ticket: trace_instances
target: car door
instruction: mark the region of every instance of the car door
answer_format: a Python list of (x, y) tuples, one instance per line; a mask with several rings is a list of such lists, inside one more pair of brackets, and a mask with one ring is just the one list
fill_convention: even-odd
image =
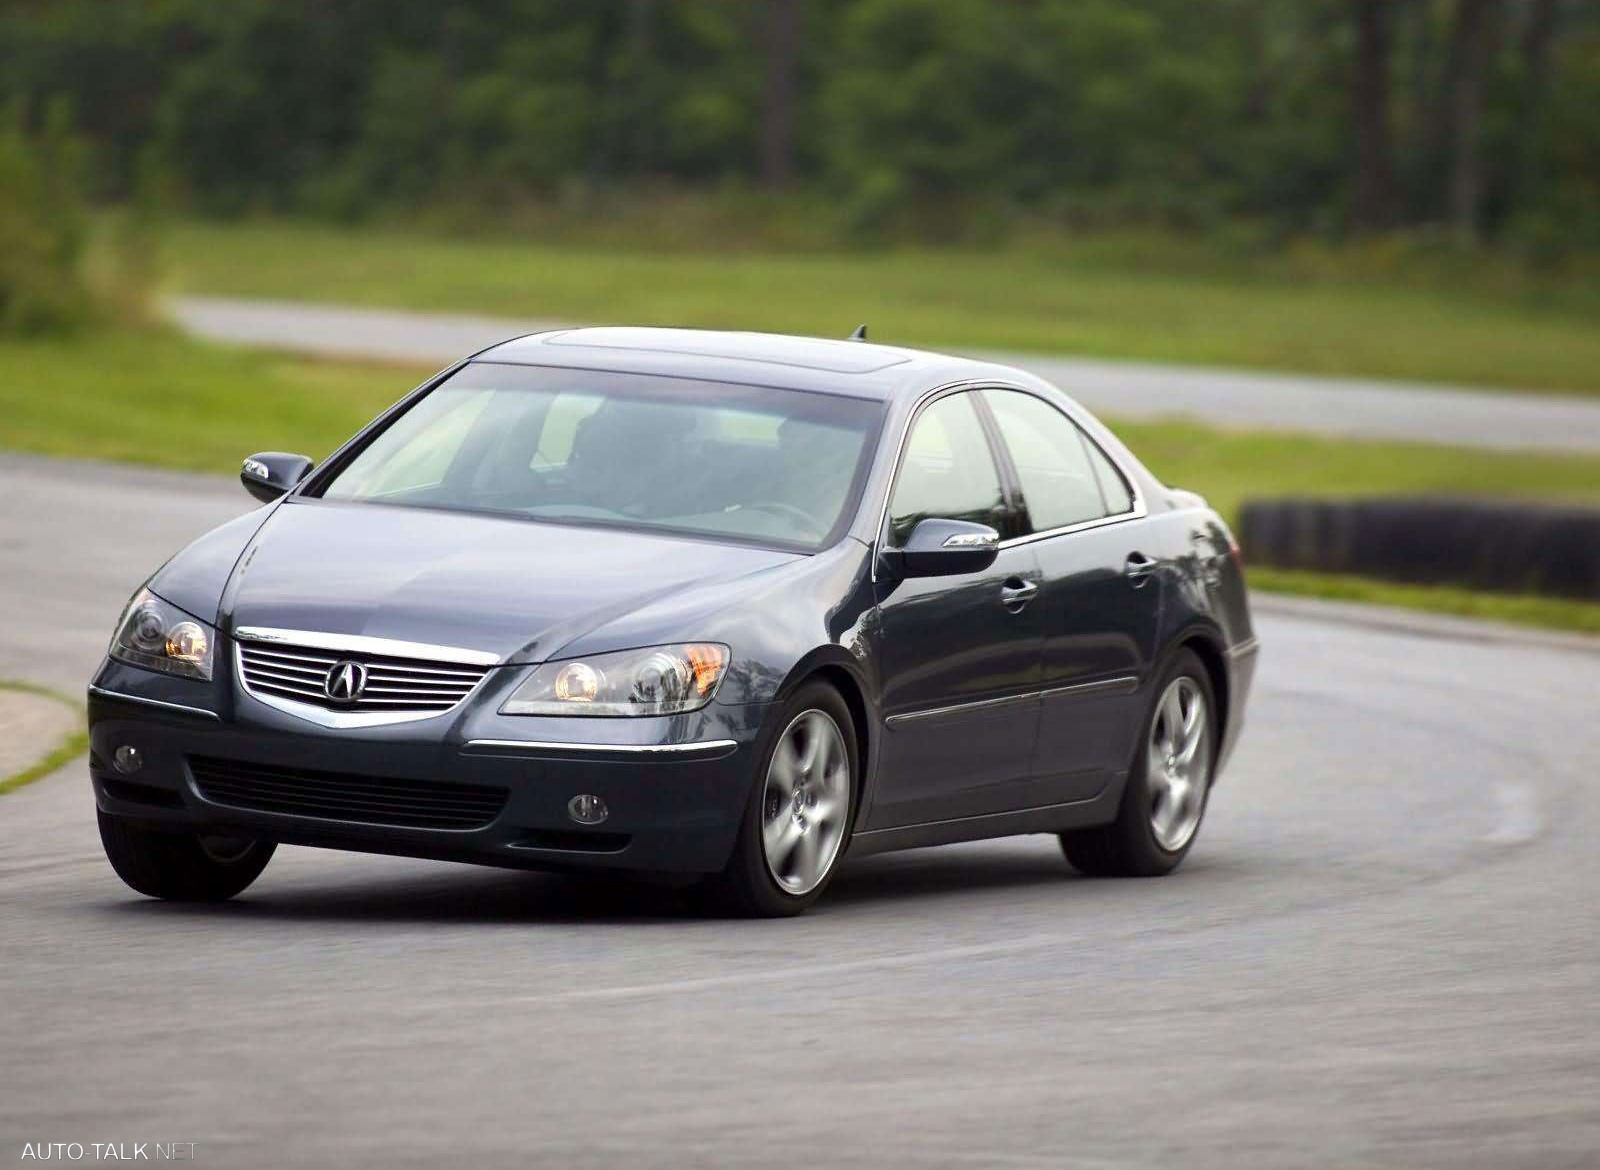
[[(1003, 544), (993, 565), (982, 572), (953, 576), (878, 581), (879, 668), (886, 725), (873, 801), (866, 827), (880, 828), (967, 817), (1012, 807), (1015, 787), (1031, 776), (1037, 723), (1042, 628), (1037, 615), (1038, 564), (1031, 546)], [(920, 520), (932, 517), (973, 521), (994, 527), (1003, 538), (1015, 534), (1014, 506), (1004, 489), (991, 433), (984, 425), (973, 392), (956, 392), (931, 400), (913, 420), (900, 459), (880, 539), (897, 548)]]
[(982, 399), (992, 418), (1022, 506), (1023, 542), (1037, 557), (1042, 581), (1035, 614), (1042, 626), (1041, 711), (1026, 799), (1040, 805), (1088, 799), (1129, 764), (1145, 697), (1143, 687), (1157, 649), (1164, 583), (1140, 498), (1129, 476), (1063, 411), (1042, 396), (1017, 389), (983, 390)]

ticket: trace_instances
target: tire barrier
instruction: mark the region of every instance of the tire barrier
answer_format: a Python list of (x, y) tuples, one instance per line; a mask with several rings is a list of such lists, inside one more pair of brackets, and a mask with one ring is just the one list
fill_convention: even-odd
[(1239, 533), (1246, 561), (1275, 567), (1361, 575), (1405, 583), (1448, 584), (1490, 590), (1600, 601), (1600, 510), (1550, 504), (1441, 498), (1372, 498), (1351, 500), (1280, 499), (1248, 501), (1241, 507)]

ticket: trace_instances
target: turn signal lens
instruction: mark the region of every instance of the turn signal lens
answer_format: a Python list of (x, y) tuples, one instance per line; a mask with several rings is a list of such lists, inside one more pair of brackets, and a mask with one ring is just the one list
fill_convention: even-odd
[(693, 673), (693, 682), (696, 693), (703, 695), (708, 694), (717, 684), (726, 665), (727, 653), (725, 648), (717, 644), (691, 644), (684, 647), (684, 655)]

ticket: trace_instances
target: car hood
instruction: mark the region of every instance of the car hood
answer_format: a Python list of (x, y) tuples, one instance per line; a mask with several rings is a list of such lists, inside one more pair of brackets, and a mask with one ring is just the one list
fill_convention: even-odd
[[(272, 513), (240, 560), (224, 597), (221, 618), (228, 627), (265, 627), (370, 636), (488, 651), (510, 662), (540, 662), (586, 631), (655, 601), (704, 583), (721, 583), (800, 559), (792, 553), (673, 536), (380, 505), (289, 501)], [(674, 628), (647, 633), (664, 641), (691, 636)]]

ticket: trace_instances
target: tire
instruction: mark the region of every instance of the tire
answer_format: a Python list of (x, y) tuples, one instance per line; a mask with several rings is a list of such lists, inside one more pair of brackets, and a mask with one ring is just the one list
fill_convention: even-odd
[(100, 835), (107, 858), (119, 877), (132, 889), (150, 897), (180, 901), (212, 902), (226, 900), (243, 891), (260, 875), (275, 851), (275, 841), (159, 831), (98, 811)]
[[(848, 706), (834, 687), (816, 680), (802, 685), (782, 707), (773, 723), (773, 734), (762, 753), (730, 860), (724, 870), (707, 881), (705, 892), (713, 908), (745, 917), (780, 917), (801, 914), (825, 891), (847, 846), (855, 812), (860, 771), (855, 730)], [(806, 764), (811, 742), (817, 743), (817, 755)], [(800, 777), (791, 784), (784, 777)]]
[[(1085, 875), (1148, 877), (1169, 874), (1183, 861), (1198, 835), (1213, 778), (1219, 737), (1214, 696), (1208, 673), (1196, 655), (1185, 649), (1172, 662), (1154, 689), (1151, 707), (1141, 725), (1140, 736), (1116, 820), (1107, 825), (1060, 834), (1061, 845), (1070, 865)], [(1168, 730), (1175, 724), (1180, 737), (1175, 743)], [(1196, 700), (1200, 705), (1191, 729), (1190, 721)]]

